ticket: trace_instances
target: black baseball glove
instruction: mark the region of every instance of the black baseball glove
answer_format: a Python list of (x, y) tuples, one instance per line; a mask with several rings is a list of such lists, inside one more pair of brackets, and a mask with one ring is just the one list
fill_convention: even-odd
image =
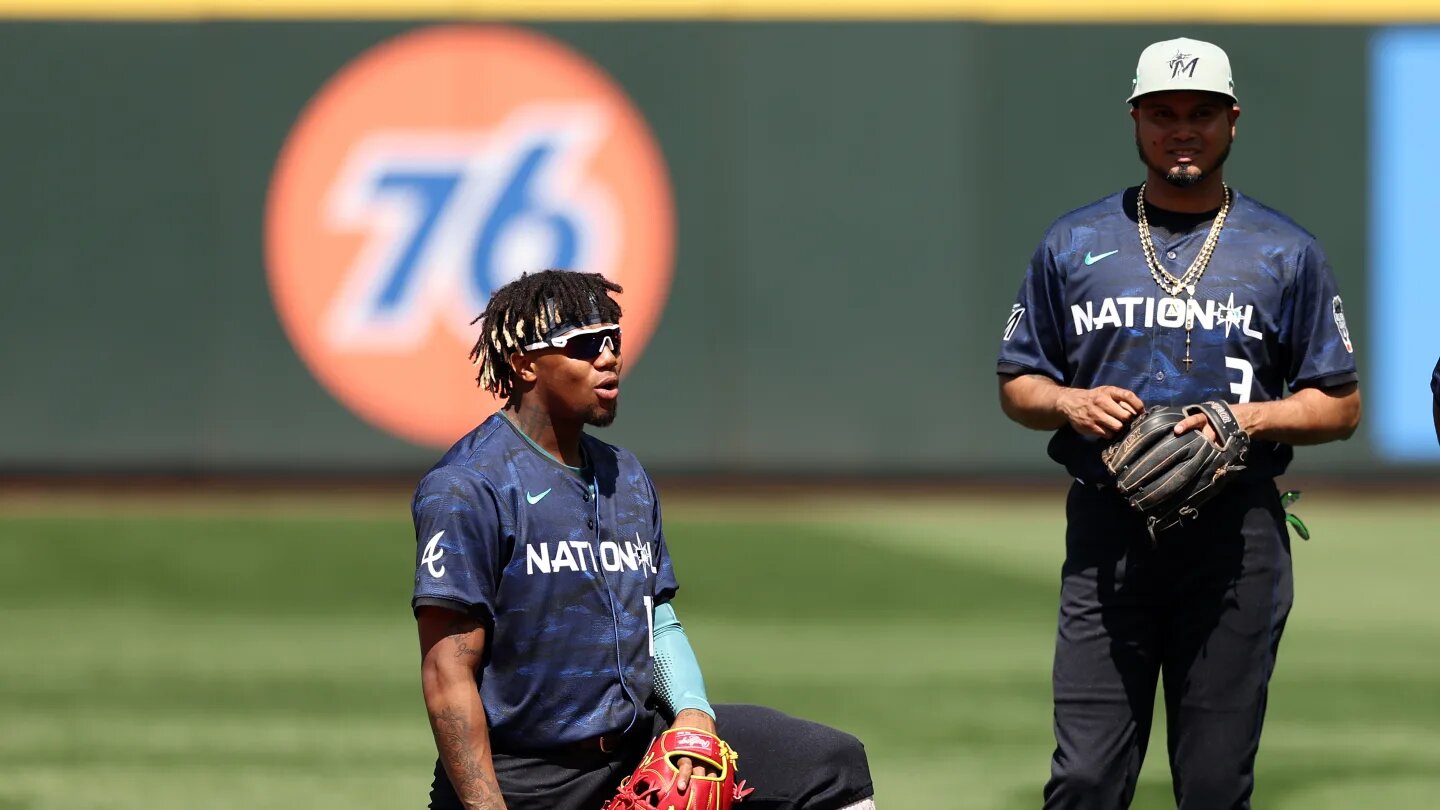
[[(1115, 442), (1102, 451), (1102, 460), (1114, 476), (1117, 489), (1130, 505), (1144, 515), (1152, 541), (1158, 533), (1197, 515), (1199, 507), (1215, 495), (1244, 467), (1240, 464), (1249, 446), (1249, 436), (1240, 427), (1229, 405), (1221, 400), (1182, 407), (1163, 406), (1150, 408), (1134, 420)], [(1205, 437), (1203, 429), (1192, 430), (1178, 436), (1174, 434), (1174, 427), (1190, 415), (1204, 413), (1218, 438), (1215, 443)]]

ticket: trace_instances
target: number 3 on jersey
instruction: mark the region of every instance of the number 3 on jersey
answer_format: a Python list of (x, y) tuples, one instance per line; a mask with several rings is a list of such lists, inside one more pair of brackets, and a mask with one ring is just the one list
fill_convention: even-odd
[(1239, 382), (1230, 384), (1230, 391), (1237, 396), (1236, 403), (1241, 404), (1250, 402), (1253, 385), (1254, 372), (1252, 364), (1244, 358), (1226, 356), (1225, 363), (1227, 368), (1239, 371), (1240, 375)]

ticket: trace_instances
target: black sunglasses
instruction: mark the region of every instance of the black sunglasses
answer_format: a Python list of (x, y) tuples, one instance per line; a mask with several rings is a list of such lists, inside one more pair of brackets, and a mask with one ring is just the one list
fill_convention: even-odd
[(593, 327), (576, 331), (550, 340), (524, 346), (524, 351), (533, 351), (548, 348), (556, 348), (563, 349), (566, 356), (573, 359), (593, 360), (601, 355), (608, 344), (612, 352), (618, 356), (621, 351), (621, 331), (619, 326), (607, 326), (598, 328)]

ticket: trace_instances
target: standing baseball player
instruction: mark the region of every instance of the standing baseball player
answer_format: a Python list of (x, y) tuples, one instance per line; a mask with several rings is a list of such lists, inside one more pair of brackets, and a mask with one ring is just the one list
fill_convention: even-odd
[[(1227, 54), (1211, 43), (1181, 39), (1151, 44), (1140, 56), (1129, 100), (1145, 181), (1058, 218), (1035, 251), (1005, 330), (998, 361), (1002, 410), (1030, 429), (1054, 431), (1048, 453), (1076, 479), (1070, 490), (1053, 678), (1055, 747), (1044, 807), (1110, 810), (1129, 806), (1147, 747), (1157, 680), (1163, 680), (1173, 792), (1180, 810), (1249, 808), (1269, 678), (1292, 601), (1292, 568), (1285, 517), (1274, 481), (1292, 459), (1292, 446), (1346, 439), (1357, 427), (1360, 406), (1353, 350), (1335, 280), (1317, 240), (1287, 217), (1226, 186), (1222, 171), (1240, 113)], [(1200, 404), (1232, 420), (1231, 433), (1249, 441), (1243, 469), (1216, 495), (1174, 527), (1153, 523), (1119, 496), (1101, 450), (1147, 407)], [(1197, 413), (1164, 430), (1180, 437), (1193, 430), (1215, 433), (1208, 414)]]
[[(654, 789), (652, 778), (620, 784), (640, 763), (653, 737), (671, 727), (719, 735), (740, 756), (739, 775), (754, 792), (743, 801), (758, 808), (873, 809), (871, 777), (862, 743), (839, 731), (756, 706), (710, 705), (696, 658), (671, 603), (678, 589), (666, 544), (655, 487), (633, 454), (587, 435), (585, 426), (607, 426), (615, 419), (623, 357), (618, 286), (598, 275), (552, 270), (524, 276), (495, 292), (479, 321), (481, 335), (473, 351), (482, 387), (506, 399), (504, 407), (455, 444), (421, 480), (412, 505), (418, 547), (412, 604), (418, 622), (423, 693), (439, 754), (430, 799), (432, 809), (597, 810), (622, 794), (616, 807), (651, 806), (635, 794)], [(677, 805), (726, 766), (720, 755), (706, 768), (698, 756), (675, 759)], [(694, 742), (695, 734), (667, 738)]]

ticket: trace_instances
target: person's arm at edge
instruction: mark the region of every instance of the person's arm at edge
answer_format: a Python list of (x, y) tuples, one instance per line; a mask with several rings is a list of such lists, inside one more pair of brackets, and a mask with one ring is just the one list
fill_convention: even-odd
[(1437, 441), (1440, 442), (1440, 361), (1437, 361), (1435, 370), (1432, 374), (1431, 382), (1431, 386), (1433, 401), (1432, 409)]
[(440, 759), (465, 810), (504, 810), (505, 805), (495, 773), (491, 753), (488, 724), (475, 677), (476, 670), (480, 667), (486, 642), (486, 625), (478, 619), (440, 607), (420, 606), (416, 614), (420, 640), (422, 692)]

